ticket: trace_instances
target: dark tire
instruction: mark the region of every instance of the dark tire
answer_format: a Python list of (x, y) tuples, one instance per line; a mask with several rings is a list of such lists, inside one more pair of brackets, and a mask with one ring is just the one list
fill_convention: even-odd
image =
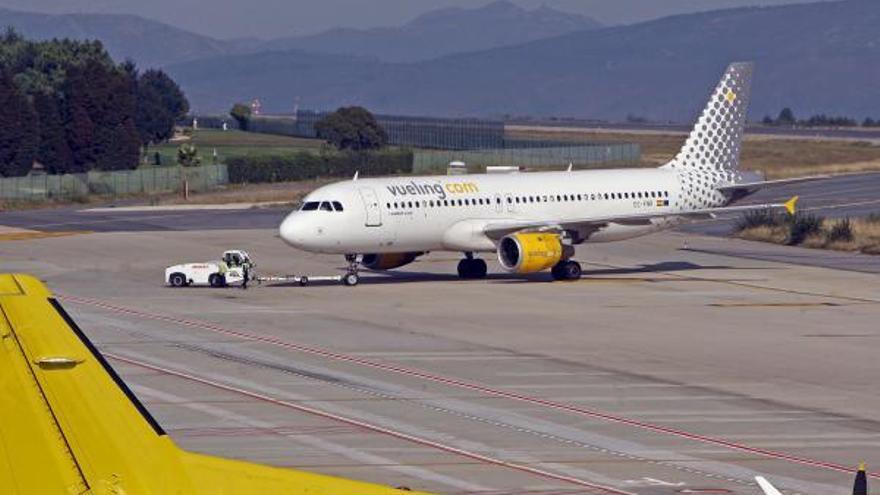
[(304, 276), (301, 276), (299, 280), (299, 284), (300, 286), (304, 286), (308, 285), (309, 281), (308, 277)]
[(485, 260), (474, 258), (469, 259), (465, 258), (460, 261), (457, 268), (458, 274), (461, 279), (478, 279), (485, 278), (487, 274), (487, 265)]
[(184, 287), (189, 284), (187, 284), (187, 280), (184, 274), (180, 273), (173, 273), (169, 278), (169, 282), (171, 286), (176, 287)]
[(576, 280), (581, 278), (582, 270), (581, 266), (578, 262), (571, 260), (567, 260), (558, 263), (550, 270), (554, 280)]
[(209, 278), (209, 284), (211, 287), (218, 288), (225, 287), (226, 283), (225, 276), (221, 274), (212, 274)]
[(488, 270), (487, 264), (485, 260), (481, 259), (471, 259), (472, 265), (472, 278), (479, 279), (485, 278), (487, 274)]
[(342, 281), (344, 285), (351, 287), (358, 285), (359, 281), (359, 276), (355, 273), (348, 273), (342, 277)]
[(582, 269), (581, 265), (577, 261), (570, 260), (564, 263), (562, 270), (565, 280), (577, 280), (581, 278), (582, 273)]

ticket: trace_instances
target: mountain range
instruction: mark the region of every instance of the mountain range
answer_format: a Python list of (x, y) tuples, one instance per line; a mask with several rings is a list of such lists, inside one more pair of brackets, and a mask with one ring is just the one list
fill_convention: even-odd
[(65, 38), (101, 40), (112, 56), (118, 60), (130, 58), (142, 66), (161, 66), (211, 57), (297, 49), (317, 53), (355, 55), (393, 62), (424, 60), (449, 54), (474, 51), (522, 43), (570, 32), (602, 27), (597, 21), (581, 15), (563, 12), (544, 6), (529, 11), (507, 0), (496, 1), (474, 9), (450, 8), (430, 11), (401, 26), (369, 29), (331, 29), (314, 35), (262, 40), (256, 38), (221, 40), (183, 30), (166, 24), (132, 15), (102, 14), (47, 14), (23, 12), (0, 8), (0, 27), (11, 26), (27, 37), (39, 39)]
[(411, 62), (429, 59), (453, 53), (461, 53), (519, 44), (577, 31), (589, 30), (602, 27), (598, 21), (588, 17), (564, 12), (545, 6), (530, 10), (522, 8), (507, 0), (498, 0), (476, 9), (450, 8), (428, 12), (401, 26), (363, 30), (338, 28), (329, 30), (312, 36), (277, 39), (264, 43), (260, 48), (264, 50), (299, 50), (311, 52), (366, 56), (389, 62)]
[(620, 120), (630, 113), (656, 121), (691, 121), (728, 62), (748, 60), (756, 62), (751, 118), (759, 118), (790, 105), (798, 114), (827, 113), (860, 117), (880, 115), (880, 4), (875, 0), (844, 0), (839, 1), (758, 8), (741, 8), (675, 16), (633, 25), (587, 30), (521, 44), (409, 63), (388, 63), (372, 59), (312, 54), (300, 51), (273, 52), (200, 61), (168, 68), (183, 84), (198, 109), (223, 111), (231, 101), (259, 97), (267, 111), (290, 111), (294, 98), (301, 97), (302, 107), (328, 109), (345, 104), (359, 104), (383, 113), (471, 116), (525, 115), (579, 117)]
[[(731, 9), (667, 17), (638, 24), (600, 28), (585, 18), (544, 8), (528, 11), (503, 0), (478, 9), (447, 9), (426, 14), (399, 28), (336, 31), (307, 37), (272, 40), (214, 40), (189, 33), (137, 30), (121, 21), (104, 23), (109, 33), (95, 35), (97, 21), (68, 16), (56, 25), (104, 40), (112, 54), (132, 56), (140, 65), (160, 64), (181, 83), (197, 113), (226, 112), (233, 102), (260, 98), (266, 112), (290, 112), (297, 98), (303, 108), (328, 109), (347, 104), (359, 104), (378, 112), (418, 115), (480, 116), (522, 115), (596, 118), (618, 120), (631, 114), (657, 121), (690, 121), (728, 63), (740, 60), (756, 61), (751, 118), (756, 119), (789, 105), (800, 116), (814, 113), (841, 114), (857, 117), (880, 116), (880, 2), (874, 0), (841, 0), (818, 3)], [(140, 25), (156, 29), (175, 29), (147, 20)], [(131, 36), (128, 45), (114, 41), (130, 33), (152, 33)], [(464, 36), (480, 27), (495, 34)], [(32, 25), (27, 29), (15, 25), (28, 36), (39, 31)], [(0, 25), (8, 19), (6, 11), (0, 11)], [(413, 53), (399, 48), (400, 44), (411, 46)], [(537, 28), (529, 31), (529, 18)]]

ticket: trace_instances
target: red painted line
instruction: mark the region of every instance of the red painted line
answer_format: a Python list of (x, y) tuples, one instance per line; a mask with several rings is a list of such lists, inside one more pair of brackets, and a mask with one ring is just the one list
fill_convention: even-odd
[[(201, 329), (246, 340), (268, 344), (334, 360), (352, 363), (385, 371), (414, 377), (441, 384), (483, 393), (489, 395), (528, 403), (556, 410), (630, 426), (652, 432), (665, 434), (774, 459), (846, 473), (854, 474), (858, 470), (843, 465), (750, 446), (744, 444), (632, 419), (595, 410), (503, 390), (492, 388), (486, 385), (434, 374), (426, 371), (373, 361), (324, 349), (288, 342), (277, 338), (264, 336), (242, 331), (228, 329), (212, 323), (163, 315), (154, 314), (110, 304), (102, 301), (58, 294), (58, 297), (71, 302), (103, 308), (114, 312)], [(871, 478), (880, 479), (880, 472), (866, 473)]]
[(234, 386), (211, 380), (188, 373), (159, 366), (110, 353), (102, 353), (106, 357), (132, 365), (206, 385), (222, 390), (236, 393), (254, 399), (306, 413), (386, 435), (420, 445), (429, 447), (482, 462), (523, 472), (540, 477), (569, 483), (614, 495), (634, 495), (630, 493), (577, 478), (559, 474), (528, 466), (498, 459), (431, 440), (395, 430), (288, 401)]

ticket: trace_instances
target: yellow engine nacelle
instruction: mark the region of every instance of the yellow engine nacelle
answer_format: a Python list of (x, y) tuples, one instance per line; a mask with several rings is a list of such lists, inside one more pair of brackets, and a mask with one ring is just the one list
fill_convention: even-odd
[(391, 253), (369, 254), (363, 255), (361, 264), (368, 269), (377, 270), (387, 270), (403, 266), (412, 262), (423, 253), (419, 252), (409, 252), (405, 253)]
[(532, 273), (542, 271), (553, 267), (562, 259), (564, 250), (560, 235), (552, 233), (515, 233), (503, 237), (499, 243), (497, 249), (499, 261), (503, 268), (514, 273)]

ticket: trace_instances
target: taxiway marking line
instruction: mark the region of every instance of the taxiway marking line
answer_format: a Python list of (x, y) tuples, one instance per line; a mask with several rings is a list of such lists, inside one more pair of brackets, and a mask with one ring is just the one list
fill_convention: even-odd
[(425, 446), (462, 456), (485, 463), (507, 468), (548, 479), (565, 482), (615, 495), (635, 495), (631, 493), (577, 478), (555, 473), (541, 469), (506, 461), (406, 433), (394, 430), (355, 419), (346, 417), (300, 404), (208, 379), (192, 374), (152, 364), (111, 353), (103, 353), (106, 357), (135, 366), (195, 382), (262, 401), (346, 424)]
[[(57, 297), (72, 302), (101, 308), (118, 313), (162, 321), (205, 330), (254, 342), (258, 342), (339, 361), (351, 363), (385, 371), (417, 378), (458, 388), (481, 392), (489, 395), (537, 405), (551, 409), (625, 425), (652, 432), (665, 434), (769, 458), (846, 473), (855, 474), (855, 469), (839, 464), (751, 446), (739, 443), (633, 419), (604, 412), (494, 388), (478, 383), (434, 374), (426, 371), (377, 362), (329, 350), (292, 343), (277, 338), (258, 335), (247, 332), (229, 329), (207, 322), (149, 313), (129, 308), (114, 305), (101, 301), (56, 293)], [(871, 471), (868, 476), (875, 479), (880, 479), (880, 473)]]

